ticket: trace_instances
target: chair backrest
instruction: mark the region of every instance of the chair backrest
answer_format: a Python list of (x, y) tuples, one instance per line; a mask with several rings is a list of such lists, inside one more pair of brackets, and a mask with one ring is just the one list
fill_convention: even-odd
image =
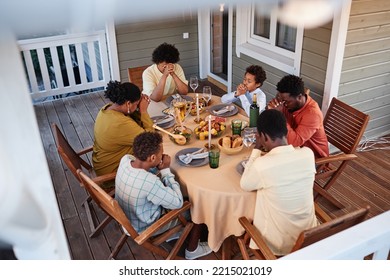
[(324, 119), (324, 127), (329, 143), (330, 143), (345, 153), (349, 154), (354, 153), (358, 146), (363, 135), (369, 120), (369, 115), (366, 114), (335, 98), (333, 98)]
[(117, 201), (107, 193), (98, 185), (87, 175), (79, 169), (77, 173), (84, 186), (92, 198), (95, 202), (106, 214), (110, 216), (126, 229), (130, 236), (134, 239), (138, 236), (138, 234), (131, 224), (129, 220), (125, 214)]
[(362, 208), (322, 224), (316, 227), (301, 232), (291, 252), (295, 251), (310, 245), (316, 242), (342, 231), (359, 223), (363, 221), (366, 217), (369, 211), (370, 207), (368, 205), (366, 208)]
[(85, 161), (80, 156), (71, 146), (55, 123), (51, 124), (54, 135), (57, 148), (59, 154), (74, 176), (80, 181), (77, 173), (77, 169), (82, 169), (82, 167), (86, 168), (88, 171), (92, 171), (92, 166)]
[(142, 92), (143, 87), (142, 74), (143, 72), (149, 65), (145, 66), (136, 67), (132, 68), (128, 68), (128, 77), (130, 82), (138, 86)]

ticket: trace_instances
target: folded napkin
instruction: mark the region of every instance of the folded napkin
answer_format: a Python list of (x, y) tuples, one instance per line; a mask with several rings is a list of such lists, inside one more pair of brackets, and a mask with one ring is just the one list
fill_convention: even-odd
[(193, 152), (191, 155), (191, 153), (179, 155), (179, 160), (185, 164), (189, 164), (193, 159), (200, 159), (208, 157), (208, 152), (204, 152), (202, 153), (198, 153), (194, 154)]
[(228, 106), (221, 108), (223, 109), (217, 110), (213, 110), (213, 113), (217, 115), (220, 115), (230, 111), (234, 110), (235, 106), (234, 108), (234, 105), (230, 105), (230, 107), (228, 104)]

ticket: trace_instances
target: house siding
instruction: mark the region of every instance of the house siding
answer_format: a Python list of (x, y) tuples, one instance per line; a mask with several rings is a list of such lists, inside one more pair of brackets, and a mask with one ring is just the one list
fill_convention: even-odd
[(332, 23), (325, 24), (327, 25), (312, 29), (305, 29), (304, 34), (302, 51), (300, 75), (305, 83), (305, 87), (310, 88), (310, 95), (321, 107), (324, 91), (327, 67), (332, 27)]
[[(118, 56), (121, 81), (128, 81), (127, 68), (143, 66), (152, 64), (152, 53), (155, 48), (162, 43), (166, 42), (174, 45), (180, 51), (180, 59), (179, 64), (182, 66), (187, 78), (191, 75), (199, 75), (199, 61), (197, 15), (188, 15), (178, 17), (174, 17), (157, 20), (153, 20), (142, 22), (119, 24), (115, 26), (118, 52)], [(189, 39), (183, 39), (183, 32), (189, 32)]]
[(358, 109), (370, 115), (370, 121), (365, 134), (366, 138), (371, 138), (384, 135), (390, 133), (390, 20), (390, 1), (386, 0), (379, 0), (363, 1), (353, 0), (352, 2), (345, 49), (341, 76), (338, 97), (345, 102)]

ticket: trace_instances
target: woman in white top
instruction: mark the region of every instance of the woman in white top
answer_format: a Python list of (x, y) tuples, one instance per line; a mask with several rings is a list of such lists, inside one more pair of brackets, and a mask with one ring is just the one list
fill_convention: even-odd
[(259, 113), (265, 109), (266, 103), (266, 97), (264, 93), (260, 88), (263, 84), (266, 79), (266, 74), (262, 67), (257, 65), (252, 65), (248, 67), (247, 66), (243, 81), (242, 83), (238, 85), (236, 91), (226, 94), (221, 97), (221, 102), (229, 104), (233, 102), (239, 104), (245, 111), (249, 117), (249, 108), (252, 103), (253, 95), (256, 94), (257, 96), (257, 103), (259, 107)]
[(152, 56), (152, 60), (154, 64), (145, 69), (142, 75), (143, 83), (143, 93), (149, 96), (151, 100), (158, 102), (162, 100), (163, 96), (172, 94), (176, 92), (183, 95), (188, 94), (188, 81), (187, 81), (182, 67), (177, 63), (179, 60), (179, 51), (172, 44), (163, 43), (154, 50)]

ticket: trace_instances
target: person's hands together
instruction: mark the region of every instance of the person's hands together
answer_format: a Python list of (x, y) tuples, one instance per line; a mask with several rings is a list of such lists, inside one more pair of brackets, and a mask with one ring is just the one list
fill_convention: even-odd
[(160, 170), (164, 169), (169, 167), (171, 162), (171, 157), (167, 154), (163, 154), (162, 159), (158, 166), (156, 167)]
[(139, 106), (139, 111), (142, 113), (147, 112), (147, 109), (150, 103), (150, 99), (149, 96), (145, 95), (146, 94), (141, 94), (140, 102), (139, 103), (138, 108)]
[(247, 91), (247, 87), (243, 84), (239, 84), (237, 87), (236, 92), (236, 96), (239, 96), (245, 94)]
[(279, 111), (282, 111), (284, 103), (285, 102), (281, 101), (277, 98), (273, 98), (267, 105), (267, 108), (270, 109), (275, 109)]

